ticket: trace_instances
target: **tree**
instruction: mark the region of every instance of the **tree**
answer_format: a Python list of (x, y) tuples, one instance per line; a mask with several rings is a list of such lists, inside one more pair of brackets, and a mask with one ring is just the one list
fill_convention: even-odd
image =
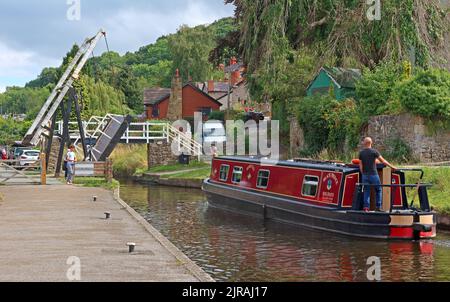
[(408, 110), (413, 113), (429, 119), (442, 119), (450, 122), (450, 72), (444, 70), (430, 69), (426, 70), (420, 71), (413, 77), (401, 83), (398, 88), (399, 92), (400, 103)]
[(205, 26), (198, 26), (194, 28), (190, 28), (184, 25), (180, 27), (176, 35), (169, 37), (169, 44), (173, 60), (173, 69), (179, 69), (184, 81), (192, 80), (193, 81), (207, 81), (212, 69), (212, 67), (208, 60), (209, 54), (214, 46), (213, 36), (210, 30)]
[[(334, 0), (320, 1), (298, 0), (226, 0), (227, 3), (234, 3), (236, 7), (236, 16), (241, 25), (241, 49), (244, 60), (247, 64), (249, 74), (260, 74), (277, 68), (276, 58), (288, 54), (292, 49), (297, 50), (305, 48), (316, 50), (318, 55), (316, 62), (320, 65), (327, 61), (332, 62), (336, 65), (345, 67), (349, 57), (353, 63), (372, 68), (385, 60), (409, 60), (413, 58), (416, 65), (425, 67), (436, 64), (443, 64), (439, 55), (443, 49), (449, 49), (449, 43), (445, 43), (444, 37), (449, 26), (448, 12), (444, 12), (439, 6), (439, 0), (383, 0), (383, 18), (375, 23), (366, 17), (368, 7), (363, 0)], [(267, 84), (263, 82), (253, 81), (250, 86), (252, 92)], [(448, 57), (443, 59), (448, 61)]]
[(115, 89), (101, 81), (97, 81), (86, 75), (82, 75), (75, 85), (77, 92), (81, 94), (82, 110), (82, 115), (85, 120), (89, 119), (92, 116), (103, 116), (108, 113), (117, 114), (123, 114), (128, 113), (131, 111), (125, 103), (125, 95), (119, 90)]
[(27, 83), (25, 87), (34, 88), (42, 88), (50, 84), (54, 85), (58, 82), (59, 78), (59, 68), (49, 67), (48, 68), (44, 68), (40, 74), (37, 79), (34, 80)]
[(125, 96), (125, 101), (129, 108), (137, 112), (143, 111), (142, 92), (138, 85), (137, 80), (133, 75), (130, 67), (127, 66), (119, 72), (117, 79), (118, 80), (116, 88), (122, 91)]
[(401, 68), (398, 64), (390, 62), (386, 62), (371, 70), (367, 68), (363, 71), (363, 76), (356, 84), (356, 95), (362, 116), (363, 116), (366, 121), (370, 116), (373, 116), (387, 113), (390, 109), (390, 105), (397, 102), (397, 96), (396, 94), (397, 90), (396, 86), (402, 79), (402, 72)]
[(37, 114), (43, 104), (48, 97), (50, 93), (50, 87), (47, 87), (41, 88), (31, 88), (9, 87), (7, 89), (3, 94), (0, 94), (0, 102), (1, 112), (4, 114), (27, 114), (27, 119), (33, 119)]

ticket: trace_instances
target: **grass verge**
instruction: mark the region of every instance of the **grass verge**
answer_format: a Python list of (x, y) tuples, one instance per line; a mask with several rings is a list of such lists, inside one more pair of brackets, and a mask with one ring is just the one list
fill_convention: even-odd
[[(428, 196), (431, 204), (437, 212), (443, 214), (450, 215), (450, 167), (424, 167), (423, 169), (425, 173), (424, 179), (421, 181), (427, 183), (432, 183), (433, 187), (428, 189)], [(411, 173), (407, 173), (407, 183), (417, 183), (418, 178), (417, 174)], [(414, 193), (415, 189), (409, 191), (408, 195), (410, 201)], [(417, 206), (418, 203), (418, 196), (416, 194), (415, 202)]]
[(114, 175), (123, 176), (132, 176), (138, 171), (146, 170), (147, 166), (147, 147), (145, 144), (129, 145), (119, 144), (115, 149), (111, 157), (113, 164), (113, 169)]
[(167, 179), (189, 179), (200, 180), (205, 179), (209, 177), (211, 173), (211, 169), (209, 165), (206, 167), (200, 168), (194, 171), (188, 171), (171, 174), (165, 175), (164, 175), (160, 178)]
[(113, 179), (111, 183), (108, 183), (105, 178), (101, 177), (75, 177), (74, 182), (75, 185), (80, 185), (86, 187), (100, 187), (104, 188), (108, 190), (113, 190), (119, 187), (121, 185), (120, 184), (117, 180)]
[(202, 162), (194, 161), (189, 164), (190, 165), (175, 164), (160, 166), (153, 167), (147, 172), (154, 173), (158, 173), (173, 172), (187, 170), (205, 168), (209, 168), (210, 170), (210, 164)]

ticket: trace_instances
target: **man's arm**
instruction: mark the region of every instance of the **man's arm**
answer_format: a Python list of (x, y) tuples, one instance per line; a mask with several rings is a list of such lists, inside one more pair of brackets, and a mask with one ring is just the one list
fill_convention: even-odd
[(378, 160), (387, 166), (388, 166), (394, 170), (398, 170), (397, 167), (396, 167), (390, 163), (386, 160), (380, 155), (378, 158)]
[(363, 164), (361, 159), (359, 165), (359, 166), (361, 174), (363, 174), (364, 170), (363, 172)]

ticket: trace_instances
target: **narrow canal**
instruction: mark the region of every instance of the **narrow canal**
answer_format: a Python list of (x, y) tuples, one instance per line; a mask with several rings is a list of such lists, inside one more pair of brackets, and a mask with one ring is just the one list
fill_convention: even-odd
[(269, 222), (215, 209), (209, 207), (205, 197), (200, 190), (144, 185), (133, 183), (123, 183), (121, 190), (121, 197), (190, 258), (218, 281), (367, 281), (367, 259), (372, 256), (380, 257), (382, 270), (382, 281), (450, 281), (450, 234), (441, 232), (436, 240), (423, 242), (393, 242), (361, 240)]

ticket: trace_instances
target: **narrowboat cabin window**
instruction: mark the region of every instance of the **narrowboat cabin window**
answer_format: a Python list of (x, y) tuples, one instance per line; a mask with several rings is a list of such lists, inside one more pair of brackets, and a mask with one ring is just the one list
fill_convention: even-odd
[(228, 165), (221, 165), (220, 172), (220, 178), (219, 176), (220, 181), (227, 181), (229, 173), (230, 166)]
[(232, 178), (232, 182), (238, 184), (236, 183), (240, 183), (242, 179), (243, 169), (242, 167), (234, 167), (233, 172)]
[(302, 190), (302, 194), (303, 196), (312, 197), (316, 197), (318, 189), (319, 179), (318, 177), (314, 176), (305, 176), (303, 183)]
[(258, 173), (257, 184), (257, 188), (266, 189), (267, 189), (269, 180), (270, 172), (271, 171), (265, 170), (260, 170)]

